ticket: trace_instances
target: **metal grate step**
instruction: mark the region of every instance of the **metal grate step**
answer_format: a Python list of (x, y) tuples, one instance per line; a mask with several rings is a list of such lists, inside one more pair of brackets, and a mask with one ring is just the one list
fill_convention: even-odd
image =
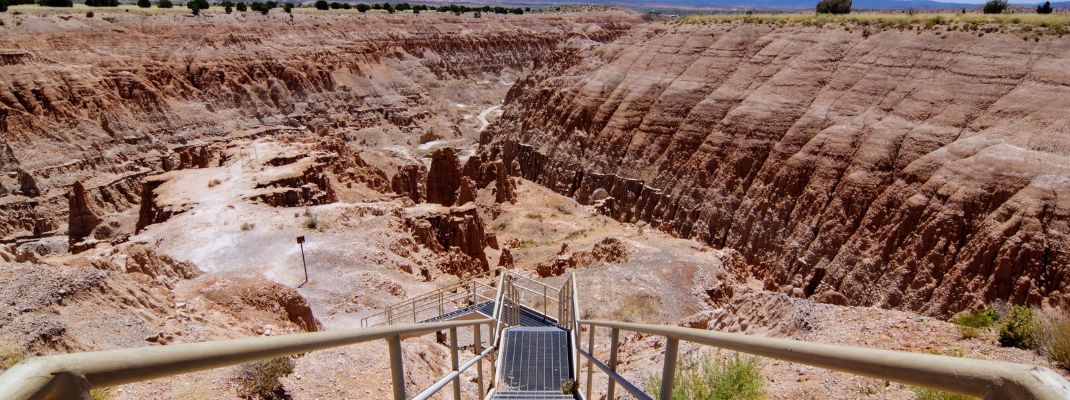
[[(495, 301), (487, 301), (482, 303), (462, 308), (431, 318), (421, 321), (422, 322), (438, 322), (451, 320), (474, 312), (478, 312), (489, 317), (493, 315), (495, 305)], [(527, 307), (521, 307), (520, 316), (520, 326), (529, 327), (550, 327), (556, 325), (557, 320), (542, 314)]]
[(495, 392), (490, 399), (493, 400), (573, 400), (576, 398), (571, 395), (563, 394), (559, 391), (503, 391), (501, 392)]
[(503, 390), (512, 391), (559, 391), (562, 384), (571, 377), (571, 363), (569, 355), (569, 339), (567, 331), (554, 327), (518, 327), (506, 330), (502, 352), (501, 382)]

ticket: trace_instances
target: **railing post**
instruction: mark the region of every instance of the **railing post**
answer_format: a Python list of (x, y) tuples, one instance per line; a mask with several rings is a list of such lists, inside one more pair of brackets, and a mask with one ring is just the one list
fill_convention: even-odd
[[(453, 371), (459, 371), (458, 341), (457, 334), (457, 327), (452, 327), (449, 332), (450, 333), (451, 366)], [(461, 400), (461, 393), (460, 380), (459, 375), (453, 379), (453, 395), (454, 400)]]
[[(609, 364), (608, 363), (609, 370), (616, 373), (617, 361), (617, 356), (619, 343), (619, 329), (615, 328), (611, 328)], [(614, 399), (616, 383), (614, 379), (609, 379), (608, 384), (607, 399)]]
[(412, 304), (413, 323), (416, 323), (417, 321), (416, 312), (417, 314), (416, 308), (416, 304), (414, 300)]
[(667, 337), (667, 342), (661, 381), (660, 396), (660, 400), (671, 400), (674, 383), (679, 344), (679, 340), (671, 337)]
[(591, 399), (592, 390), (593, 368), (594, 346), (595, 331), (596, 327), (593, 325), (588, 325), (589, 329), (588, 344), (588, 354), (592, 358), (588, 359), (587, 368), (587, 376), (586, 385), (587, 383), (586, 399)]
[[(478, 356), (482, 353), (481, 324), (477, 324), (473, 326), (473, 346), (475, 354)], [(483, 361), (481, 357), (477, 362), (477, 380), (478, 394), (477, 398), (482, 398), (485, 394), (484, 390), (483, 373)]]
[(406, 400), (406, 392), (404, 374), (403, 360), (401, 348), (401, 339), (400, 335), (396, 335), (387, 339), (389, 350), (391, 369), (392, 383), (394, 395), (394, 400)]
[(543, 316), (547, 316), (548, 299), (547, 292), (547, 287), (543, 285)]
[(438, 313), (440, 316), (444, 314), (443, 294), (444, 293), (440, 291), (438, 294), (439, 294), (438, 299), (438, 307), (439, 313)]

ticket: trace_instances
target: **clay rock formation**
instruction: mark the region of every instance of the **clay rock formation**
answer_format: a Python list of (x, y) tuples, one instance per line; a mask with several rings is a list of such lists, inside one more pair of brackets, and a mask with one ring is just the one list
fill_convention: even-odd
[(1070, 308), (1070, 207), (1063, 199), (1070, 198), (1070, 134), (1068, 120), (1070, 70), (1053, 67), (1070, 62), (1064, 39), (1024, 48), (1016, 34), (974, 35), (952, 31), (942, 35), (888, 31), (868, 36), (841, 30), (782, 29), (755, 24), (697, 26), (652, 24), (639, 27), (617, 41), (590, 49), (570, 48), (552, 62), (543, 63), (509, 92), (502, 117), (481, 133), (481, 155), (516, 166), (510, 171), (589, 204), (602, 195), (605, 213), (624, 221), (647, 221), (655, 228), (739, 252), (774, 286), (806, 287), (819, 267), (827, 271), (813, 292), (838, 291), (852, 304), (909, 309), (932, 315), (947, 315), (997, 299)]
[(135, 233), (140, 232), (148, 226), (154, 224), (166, 221), (174, 215), (179, 214), (189, 210), (190, 204), (174, 204), (159, 202), (156, 190), (170, 179), (170, 175), (166, 174), (156, 175), (145, 177), (142, 181), (142, 193), (137, 223), (136, 222)]
[[(314, 332), (320, 330), (320, 324), (316, 319), (307, 301), (293, 288), (276, 283), (261, 277), (254, 277), (227, 275), (208, 275), (198, 283), (197, 294), (212, 301), (237, 317), (255, 319), (268, 319), (280, 317), (307, 332)], [(249, 318), (259, 313), (266, 314), (264, 318)]]
[[(270, 136), (286, 125), (328, 136), (342, 126), (357, 129), (386, 125), (429, 130), (441, 122), (430, 111), (436, 96), (410, 78), (415, 75), (469, 82), (495, 74), (525, 70), (535, 60), (551, 53), (561, 44), (574, 39), (612, 41), (639, 20), (623, 13), (597, 13), (581, 15), (530, 16), (506, 20), (455, 19), (451, 16), (417, 21), (400, 16), (370, 16), (359, 21), (340, 15), (319, 15), (298, 21), (236, 19), (190, 28), (190, 21), (163, 16), (118, 15), (109, 24), (82, 24), (82, 40), (68, 41), (71, 32), (65, 20), (43, 15), (25, 15), (20, 29), (6, 29), (4, 38), (23, 47), (0, 52), (0, 149), (0, 238), (11, 240), (60, 233), (67, 220), (67, 189), (76, 181), (82, 182), (91, 197), (114, 195), (116, 202), (98, 202), (103, 212), (125, 211), (139, 203), (141, 177), (175, 169), (212, 167), (225, 160), (227, 143), (219, 141), (238, 131)], [(356, 169), (353, 179), (374, 188), (383, 186), (382, 174)], [(168, 46), (178, 40), (199, 45), (181, 49)], [(306, 42), (319, 44), (312, 47), (280, 44)], [(120, 41), (127, 44), (120, 49), (112, 45)], [(11, 173), (23, 170), (22, 180)], [(147, 23), (155, 29), (139, 29)]]
[(562, 275), (569, 269), (578, 269), (607, 264), (617, 264), (627, 262), (632, 252), (624, 242), (617, 238), (607, 237), (594, 245), (591, 251), (577, 251), (567, 255), (568, 249), (567, 244), (563, 244), (560, 253), (553, 259), (536, 265), (536, 273), (542, 277), (549, 277)]
[(478, 189), (482, 189), (494, 184), (495, 203), (501, 203), (507, 202), (516, 203), (516, 184), (511, 179), (505, 164), (500, 160), (484, 162), (482, 157), (478, 155), (474, 155), (468, 159), (464, 166), (463, 172), (464, 176), (474, 181)]
[(488, 247), (486, 230), (475, 205), (471, 203), (463, 206), (453, 207), (439, 207), (431, 205), (423, 205), (412, 208), (406, 220), (406, 224), (418, 244), (423, 245), (433, 251), (445, 255), (440, 267), (443, 272), (461, 277), (489, 270), (489, 264), (484, 249)]
[(515, 266), (515, 261), (509, 248), (503, 248), (501, 253), (499, 259), (497, 266), (499, 267), (512, 268)]
[(355, 151), (342, 140), (335, 138), (331, 138), (320, 143), (317, 149), (324, 154), (317, 161), (327, 166), (328, 171), (341, 183), (347, 185), (354, 183), (359, 183), (379, 192), (389, 192), (392, 187), (384, 172), (370, 165)]
[(434, 203), (446, 206), (451, 206), (455, 204), (462, 177), (460, 163), (458, 159), (456, 150), (452, 148), (441, 148), (431, 154), (431, 165), (425, 182), (427, 203)]
[(68, 198), (69, 202), (68, 223), (68, 234), (70, 249), (75, 249), (77, 243), (90, 236), (93, 230), (102, 221), (94, 207), (89, 200), (84, 187), (80, 182), (76, 182), (72, 187)]
[(272, 180), (257, 184), (255, 189), (257, 189), (251, 197), (275, 207), (291, 207), (326, 204), (336, 202), (337, 197), (326, 171), (329, 165), (324, 161), (311, 157), (290, 165), (290, 174), (276, 175)]
[(394, 193), (406, 196), (416, 203), (422, 202), (424, 198), (423, 193), (424, 182), (427, 174), (423, 165), (402, 165), (391, 179), (391, 188)]
[(461, 205), (475, 201), (477, 194), (475, 184), (469, 177), (462, 177), (456, 195), (456, 204)]

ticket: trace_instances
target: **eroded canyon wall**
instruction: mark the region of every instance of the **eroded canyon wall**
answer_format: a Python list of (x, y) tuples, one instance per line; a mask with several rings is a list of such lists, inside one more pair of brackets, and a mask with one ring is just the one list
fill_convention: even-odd
[(77, 182), (103, 212), (128, 210), (139, 201), (139, 180), (150, 173), (169, 170), (198, 153), (180, 152), (229, 135), (257, 135), (261, 126), (304, 127), (317, 134), (344, 135), (343, 129), (390, 125), (415, 135), (442, 127), (433, 121), (433, 88), (439, 81), (496, 79), (504, 70), (521, 71), (571, 38), (608, 42), (636, 23), (636, 18), (620, 13), (471, 18), (442, 15), (373, 16), (353, 15), (212, 15), (194, 18), (183, 15), (143, 15), (130, 13), (95, 19), (59, 14), (21, 15), (0, 37), (0, 166), (4, 175), (0, 177), (0, 236), (7, 241), (65, 232), (68, 194)]
[(1070, 307), (1070, 86), (1070, 38), (1044, 37), (1034, 42), (1013, 34), (976, 35), (962, 32), (891, 30), (864, 35), (861, 30), (752, 24), (694, 25), (652, 24), (638, 27), (620, 39), (602, 46), (573, 45), (543, 63), (511, 89), (502, 118), (483, 132), (481, 152), (485, 157), (503, 159), (512, 172), (588, 203), (598, 202), (608, 214), (625, 221), (643, 221), (672, 233), (741, 251), (769, 286), (810, 295), (835, 291), (845, 295), (851, 304), (910, 309), (938, 316), (997, 300)]

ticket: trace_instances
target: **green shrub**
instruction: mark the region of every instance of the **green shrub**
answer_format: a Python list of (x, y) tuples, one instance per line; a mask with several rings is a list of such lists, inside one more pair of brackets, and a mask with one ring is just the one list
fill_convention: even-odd
[(318, 10), (327, 10), (330, 8), (328, 2), (324, 0), (318, 0), (314, 3), (314, 7)]
[(851, 12), (852, 0), (820, 0), (815, 7), (818, 14), (848, 14)]
[(999, 318), (999, 311), (993, 308), (987, 308), (983, 310), (974, 312), (963, 312), (956, 315), (952, 321), (958, 328), (963, 338), (975, 338), (980, 336), (980, 330), (992, 326)]
[(308, 215), (305, 220), (303, 224), (306, 228), (310, 229), (317, 230), (321, 228), (321, 223), (315, 215)]
[(114, 391), (110, 388), (100, 388), (96, 389), (92, 389), (90, 392), (90, 400), (111, 400), (114, 396)]
[(1005, 347), (1014, 347), (1024, 349), (1033, 349), (1037, 348), (1038, 342), (1038, 333), (1040, 329), (1040, 324), (1034, 309), (1024, 306), (1013, 306), (1004, 318), (1000, 331), (999, 340), (1000, 344)]
[[(699, 362), (685, 366), (676, 373), (671, 399), (676, 400), (749, 400), (764, 399), (767, 395), (758, 357), (742, 357), (738, 354), (723, 358), (719, 355), (707, 356)], [(648, 379), (645, 390), (655, 398), (660, 398), (661, 379), (658, 375)]]
[(157, 7), (162, 9), (166, 9), (173, 8), (173, 3), (169, 0), (158, 0)]
[(245, 222), (243, 222), (240, 226), (241, 231), (247, 231), (252, 230), (255, 226), (256, 225), (251, 223)]
[(983, 7), (983, 13), (988, 14), (1000, 14), (1004, 12), (1008, 7), (1008, 0), (988, 0)]
[(244, 12), (248, 9), (246, 4), (243, 2), (238, 2), (236, 5), (236, 10), (240, 12)]
[(0, 0), (0, 12), (6, 12), (8, 8), (9, 4), (7, 1), (8, 0)]
[(913, 390), (915, 396), (914, 400), (971, 400), (976, 399), (973, 397), (946, 392), (931, 389), (914, 387)]
[(616, 303), (619, 306), (609, 314), (609, 319), (626, 322), (658, 322), (653, 320), (657, 314), (656, 299), (636, 294), (630, 294), (625, 297)]
[(1045, 1), (1042, 5), (1038, 6), (1037, 11), (1038, 14), (1050, 14), (1053, 12), (1053, 8), (1051, 5), (1050, 1)]
[(281, 378), (288, 376), (293, 373), (295, 365), (292, 359), (288, 357), (281, 357), (242, 365), (235, 380), (237, 384), (239, 396), (246, 399), (273, 399), (282, 388)]

